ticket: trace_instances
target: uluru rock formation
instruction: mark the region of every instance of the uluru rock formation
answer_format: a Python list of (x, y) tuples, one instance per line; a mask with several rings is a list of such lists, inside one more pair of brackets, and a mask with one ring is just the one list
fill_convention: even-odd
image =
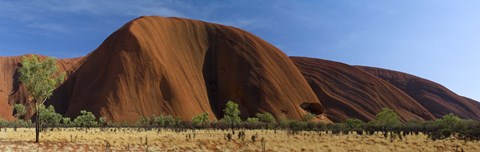
[(471, 99), (460, 96), (443, 86), (439, 84), (419, 77), (404, 73), (385, 69), (370, 67), (361, 66), (357, 66), (358, 68), (363, 70), (384, 80), (392, 84), (398, 88), (403, 91), (421, 104), (437, 118), (447, 114), (452, 113), (462, 118), (469, 119), (480, 120), (480, 103)]
[[(0, 118), (8, 120), (13, 120), (12, 112), (13, 114), (12, 108), (14, 104), (19, 103), (26, 105), (28, 111), (25, 117), (32, 117), (33, 109), (28, 107), (33, 104), (28, 101), (28, 95), (26, 90), (18, 79), (19, 77), (18, 69), (21, 65), (21, 61), (23, 56), (17, 56), (15, 57), (0, 57), (0, 72)], [(57, 59), (57, 65), (59, 72), (69, 72), (73, 71), (72, 67), (81, 59), (79, 58), (73, 58), (71, 59)], [(40, 56), (41, 58), (45, 58), (45, 56)]]
[(302, 57), (290, 57), (297, 66), (324, 106), (327, 117), (334, 122), (343, 122), (349, 118), (357, 118), (366, 121), (374, 120), (376, 114), (384, 108), (390, 108), (399, 114), (400, 118), (404, 120), (428, 120), (435, 119), (433, 115), (408, 95), (389, 83), (355, 67), (342, 63), (319, 59)]
[[(461, 117), (480, 120), (480, 104), (473, 100), (459, 96), (442, 86), (433, 82), (403, 73), (375, 68), (365, 67), (356, 67), (336, 62), (310, 58), (294, 57), (290, 58), (274, 46), (252, 34), (237, 28), (188, 19), (155, 17), (139, 17), (128, 23), (112, 34), (95, 50), (83, 58), (57, 60), (60, 70), (68, 73), (68, 79), (56, 89), (54, 94), (46, 104), (55, 106), (57, 112), (66, 116), (75, 117), (83, 110), (91, 111), (97, 116), (105, 117), (112, 122), (135, 121), (141, 116), (164, 115), (172, 115), (188, 121), (194, 116), (205, 112), (209, 113), (212, 120), (222, 118), (224, 105), (230, 100), (237, 102), (244, 118), (253, 116), (258, 112), (270, 112), (278, 118), (300, 119), (308, 112), (316, 114), (316, 120), (327, 122), (342, 122), (346, 119), (352, 117), (368, 121), (374, 119), (375, 114), (383, 108), (388, 107), (395, 110), (403, 120), (431, 120), (451, 112)], [(29, 105), (26, 92), (19, 81), (17, 69), (20, 65), (21, 57), (0, 57), (0, 97), (0, 118), (12, 121), (12, 105), (18, 103)], [(31, 109), (26, 117), (33, 115)]]
[(242, 112), (242, 117), (253, 116), (258, 112), (268, 111), (279, 117), (285, 117), (291, 119), (300, 119), (309, 111), (319, 115), (325, 110), (299, 71), (285, 54), (270, 44), (248, 32), (235, 28), (221, 25), (186, 19), (154, 17), (141, 17), (126, 24), (105, 40), (103, 44), (85, 58), (82, 65), (69, 78), (62, 86), (64, 90), (52, 104), (58, 101), (65, 102), (60, 107), (60, 112), (68, 116), (77, 116), (81, 110), (87, 110), (115, 121), (135, 121), (139, 116), (164, 115), (172, 115), (177, 116), (184, 120), (190, 120), (193, 116), (205, 112), (209, 112), (212, 119), (221, 118), (225, 104), (229, 100), (237, 102)]

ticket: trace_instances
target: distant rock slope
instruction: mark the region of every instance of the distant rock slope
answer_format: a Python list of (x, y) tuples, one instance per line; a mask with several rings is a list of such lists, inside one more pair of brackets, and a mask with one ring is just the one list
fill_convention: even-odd
[(452, 113), (463, 118), (470, 119), (480, 120), (480, 103), (476, 101), (460, 96), (443, 86), (439, 84), (419, 77), (404, 73), (385, 69), (371, 67), (357, 66), (358, 68), (363, 70), (384, 80), (392, 84), (409, 95), (416, 100), (422, 105), (436, 117), (438, 118), (442, 116), (447, 114)]
[(364, 71), (349, 65), (337, 62), (312, 58), (300, 57), (291, 57), (292, 61), (296, 64), (324, 106), (326, 110), (326, 114), (328, 118), (335, 122), (343, 122), (348, 118), (357, 118), (366, 121), (373, 120), (378, 112), (387, 107), (393, 109), (404, 120), (429, 120), (434, 119), (434, 116), (415, 100), (394, 86)]

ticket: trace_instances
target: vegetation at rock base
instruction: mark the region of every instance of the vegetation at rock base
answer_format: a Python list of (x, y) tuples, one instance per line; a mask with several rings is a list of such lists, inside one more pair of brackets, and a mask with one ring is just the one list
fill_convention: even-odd
[[(124, 127), (145, 128), (145, 131), (155, 129), (159, 131), (166, 129), (170, 129), (176, 132), (180, 132), (191, 129), (210, 129), (221, 130), (238, 129), (242, 130), (249, 129), (266, 129), (285, 130), (290, 135), (296, 135), (303, 131), (323, 132), (328, 134), (337, 135), (343, 134), (372, 135), (380, 133), (387, 139), (402, 139), (408, 135), (417, 135), (420, 133), (425, 134), (430, 140), (439, 140), (451, 138), (459, 139), (467, 141), (473, 141), (480, 140), (480, 122), (472, 120), (461, 119), (453, 114), (448, 114), (434, 121), (410, 121), (402, 122), (394, 111), (390, 109), (384, 109), (378, 113), (376, 119), (370, 122), (365, 122), (359, 119), (351, 118), (342, 123), (329, 124), (312, 122), (305, 119), (299, 120), (291, 120), (283, 118), (277, 121), (273, 115), (267, 112), (257, 113), (255, 117), (250, 117), (244, 120), (239, 117), (240, 113), (237, 103), (232, 102), (226, 107), (224, 119), (217, 121), (210, 121), (208, 113), (202, 113), (192, 117), (191, 121), (183, 121), (170, 115), (146, 116), (140, 117), (136, 123), (119, 123), (107, 122), (105, 117), (99, 117), (97, 120), (93, 113), (83, 110), (80, 113), (75, 119), (68, 118), (56, 113), (53, 106), (40, 106), (40, 111), (39, 122), (41, 126), (46, 128), (69, 127), (74, 127), (87, 129), (93, 127), (97, 127), (108, 128), (101, 130), (107, 130), (110, 128)], [(32, 127), (32, 121), (19, 119), (13, 122), (4, 121), (0, 120), (0, 128), (19, 128)]]
[(209, 124), (210, 123), (209, 118), (209, 113), (205, 112), (205, 113), (200, 114), (193, 117), (192, 120), (193, 125), (196, 126), (207, 127)]

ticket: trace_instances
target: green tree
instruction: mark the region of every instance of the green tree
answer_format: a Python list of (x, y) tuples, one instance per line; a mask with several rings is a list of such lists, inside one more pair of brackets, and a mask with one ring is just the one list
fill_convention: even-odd
[(354, 118), (350, 118), (346, 120), (345, 123), (347, 128), (351, 130), (356, 130), (361, 129), (362, 126), (364, 122), (361, 120)]
[(97, 125), (96, 117), (90, 112), (85, 111), (87, 110), (81, 110), (81, 114), (74, 119), (74, 124), (81, 127), (93, 127)]
[(71, 124), (71, 118), (67, 117), (63, 117), (65, 118), (62, 118), (62, 124), (65, 126), (70, 126)]
[(151, 122), (151, 119), (149, 117), (145, 116), (141, 116), (137, 121), (137, 126), (139, 126), (143, 127), (146, 132), (148, 130), (146, 129), (150, 126)]
[(247, 118), (246, 122), (251, 123), (256, 123), (260, 122), (259, 119), (259, 118), (252, 117), (254, 118), (248, 117), (250, 118)]
[(205, 112), (205, 113), (200, 114), (193, 117), (192, 119), (192, 123), (196, 126), (202, 125), (200, 126), (205, 127), (210, 123), (209, 120), (209, 113)]
[(161, 115), (159, 116), (154, 116), (152, 117), (153, 121), (153, 124), (158, 127), (164, 127), (165, 125), (165, 116)]
[(27, 112), (25, 106), (22, 104), (15, 104), (14, 107), (15, 114), (13, 115), (18, 119), (20, 119), (20, 117), (24, 116), (26, 113)]
[(387, 108), (383, 108), (382, 111), (377, 114), (375, 120), (374, 120), (377, 125), (379, 125), (385, 129), (388, 129), (395, 125), (397, 125), (400, 121), (398, 115), (391, 109)]
[[(257, 113), (256, 116), (259, 120), (261, 122), (265, 123), (265, 129), (268, 129), (268, 126), (272, 124), (275, 124), (276, 122), (275, 118), (271, 113), (267, 112), (262, 112), (264, 113)], [(285, 126), (287, 126), (288, 123), (287, 122)]]
[(177, 123), (175, 118), (173, 116), (169, 115), (165, 116), (161, 115), (159, 116), (153, 116), (153, 124), (160, 127), (169, 127), (175, 125)]
[(32, 97), (35, 104), (36, 120), (36, 142), (39, 143), (39, 135), (40, 125), (38, 120), (40, 120), (39, 108), (52, 94), (57, 85), (61, 83), (64, 79), (65, 73), (59, 74), (56, 66), (55, 59), (51, 58), (47, 58), (43, 60), (39, 59), (39, 57), (35, 55), (28, 57), (23, 57), (21, 64), (22, 65), (19, 69), (20, 76), (19, 77), (20, 80), (26, 88), (30, 96)]
[(40, 112), (39, 113), (40, 116), (39, 117), (40, 126), (43, 127), (47, 126), (49, 127), (58, 126), (62, 120), (62, 115), (56, 113), (54, 107), (51, 105), (46, 108), (44, 107), (46, 106), (41, 105), (39, 109)]
[(435, 122), (439, 123), (443, 125), (447, 128), (452, 129), (458, 125), (462, 120), (462, 119), (455, 115), (451, 113), (448, 114), (443, 116), (439, 119), (438, 118)]
[(312, 119), (316, 117), (317, 116), (311, 113), (307, 112), (303, 117), (303, 121), (307, 122), (311, 122), (309, 121), (314, 120)]
[(100, 117), (98, 120), (98, 124), (102, 127), (106, 126), (107, 124), (106, 118), (104, 117)]
[(241, 122), (240, 114), (240, 110), (238, 108), (238, 104), (232, 101), (228, 101), (226, 105), (225, 109), (223, 109), (224, 114), (223, 119), (226, 122), (230, 124), (232, 130), (232, 134), (234, 131), (234, 126), (239, 123)]

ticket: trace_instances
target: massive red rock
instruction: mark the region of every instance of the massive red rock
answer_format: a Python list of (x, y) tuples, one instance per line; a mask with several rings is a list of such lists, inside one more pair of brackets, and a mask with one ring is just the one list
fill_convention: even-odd
[[(21, 67), (22, 56), (16, 56), (14, 57), (0, 57), (0, 72), (1, 70), (0, 77), (0, 119), (10, 120), (14, 119), (12, 115), (13, 113), (12, 109), (14, 104), (19, 103), (26, 105), (27, 109), (27, 113), (25, 117), (30, 118), (33, 112), (33, 105), (30, 101), (27, 92), (25, 88), (19, 80), (18, 68)], [(81, 58), (74, 58), (72, 59), (57, 59), (57, 65), (59, 72), (66, 72), (68, 73), (72, 71), (74, 66)], [(45, 58), (45, 56), (40, 56), (41, 58)], [(29, 54), (25, 56), (30, 56)]]
[[(210, 119), (219, 119), (223, 114), (222, 110), (229, 99), (238, 103), (243, 118), (254, 116), (258, 112), (271, 112), (278, 118), (300, 119), (308, 112), (317, 114), (316, 120), (328, 122), (341, 122), (350, 117), (359, 118), (366, 121), (372, 120), (377, 112), (386, 107), (394, 109), (403, 120), (432, 120), (450, 112), (465, 118), (480, 120), (480, 104), (473, 100), (459, 96), (439, 84), (403, 73), (375, 68), (355, 67), (336, 62), (310, 58), (288, 57), (277, 48), (252, 34), (237, 28), (188, 19), (155, 17), (141, 17), (126, 24), (106, 39), (96, 50), (82, 58), (57, 60), (60, 70), (68, 73), (68, 79), (55, 90), (54, 94), (46, 104), (55, 106), (58, 113), (75, 118), (82, 110), (92, 111), (96, 116), (104, 116), (110, 121), (136, 121), (140, 116), (163, 115), (173, 115), (184, 120), (190, 120), (195, 115), (206, 112), (210, 114)], [(21, 57), (0, 57), (0, 99), (0, 119), (15, 120), (12, 116), (12, 105), (16, 103), (30, 104), (25, 90), (18, 80), (18, 69)], [(32, 116), (32, 109), (28, 110), (27, 118)]]
[(237, 28), (188, 19), (153, 17), (141, 17), (126, 24), (110, 36), (93, 52), (84, 59), (83, 63), (62, 86), (63, 93), (59, 93), (55, 99), (64, 103), (51, 102), (67, 115), (73, 117), (79, 114), (80, 110), (87, 110), (113, 121), (134, 121), (140, 116), (161, 115), (173, 115), (189, 121), (194, 116), (207, 111), (212, 119), (219, 118), (223, 115), (222, 110), (229, 99), (238, 103), (243, 117), (252, 116), (256, 113), (265, 111), (273, 113), (276, 117), (283, 117), (291, 119), (300, 119), (309, 111), (318, 114), (320, 119), (324, 110), (319, 101), (301, 74), (287, 56), (277, 48), (252, 34)]
[(437, 118), (447, 114), (452, 113), (458, 116), (463, 118), (468, 119), (480, 120), (480, 103), (471, 99), (460, 96), (443, 86), (437, 83), (419, 77), (404, 73), (385, 69), (370, 67), (361, 66), (357, 66), (358, 68), (363, 70), (384, 80), (392, 84), (398, 88), (403, 91), (417, 101), (429, 111)]
[(415, 100), (405, 93), (389, 83), (355, 67), (342, 63), (319, 59), (302, 57), (290, 57), (297, 66), (324, 106), (327, 117), (334, 122), (343, 122), (349, 118), (357, 118), (366, 121), (370, 121), (374, 119), (376, 114), (384, 108), (391, 108), (398, 114), (402, 120), (429, 120), (434, 119), (434, 116)]

